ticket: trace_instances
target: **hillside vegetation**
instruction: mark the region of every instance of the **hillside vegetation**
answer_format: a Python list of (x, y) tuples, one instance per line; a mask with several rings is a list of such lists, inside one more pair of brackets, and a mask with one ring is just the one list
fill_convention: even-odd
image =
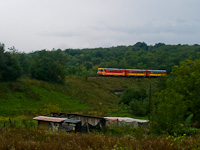
[(50, 83), (43, 81), (36, 80), (27, 78), (22, 78), (17, 81), (9, 82), (0, 82), (0, 116), (19, 115), (32, 115), (36, 114), (45, 115), (41, 113), (47, 113), (47, 111), (53, 111), (72, 112), (76, 112), (88, 114), (97, 114), (98, 109), (107, 114), (118, 110), (119, 106), (118, 104), (120, 99), (119, 96), (115, 95), (113, 91), (122, 91), (129, 87), (137, 88), (142, 87), (148, 89), (149, 84), (153, 85), (153, 87), (156, 87), (158, 79), (138, 78), (109, 77), (92, 77), (84, 78), (86, 77), (66, 76), (66, 83), (63, 85)]
[[(200, 74), (200, 45), (167, 45), (163, 43), (158, 43), (154, 45), (148, 45), (143, 42), (139, 42), (134, 45), (105, 48), (83, 49), (67, 49), (63, 50), (59, 49), (50, 51), (46, 50), (41, 50), (26, 54), (18, 52), (14, 48), (10, 51), (5, 51), (4, 44), (0, 43), (0, 116), (11, 116), (24, 115), (28, 116), (43, 115), (53, 111), (60, 112), (72, 112), (102, 116), (108, 115), (119, 116), (133, 116), (147, 119), (147, 115), (151, 122), (151, 131), (157, 134), (167, 133), (172, 135), (176, 133), (181, 135), (199, 133), (200, 131), (192, 127), (200, 127), (200, 104), (199, 94)], [(168, 76), (157, 79), (149, 78), (97, 77), (97, 70), (99, 67), (104, 68), (119, 68), (167, 70)], [(120, 96), (115, 94), (115, 91), (124, 91)]]

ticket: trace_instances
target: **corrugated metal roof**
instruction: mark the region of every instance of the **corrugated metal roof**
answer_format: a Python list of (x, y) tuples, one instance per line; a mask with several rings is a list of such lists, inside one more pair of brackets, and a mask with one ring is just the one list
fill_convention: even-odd
[(68, 119), (63, 122), (70, 123), (76, 123), (74, 124), (81, 122), (81, 120), (69, 119)]
[(50, 122), (55, 122), (59, 123), (64, 121), (68, 119), (69, 118), (60, 118), (52, 117), (42, 116), (38, 116), (33, 118), (35, 120), (45, 121)]
[(106, 119), (104, 117), (94, 116), (87, 115), (77, 114), (66, 114), (69, 116), (81, 116), (91, 118), (104, 119)]

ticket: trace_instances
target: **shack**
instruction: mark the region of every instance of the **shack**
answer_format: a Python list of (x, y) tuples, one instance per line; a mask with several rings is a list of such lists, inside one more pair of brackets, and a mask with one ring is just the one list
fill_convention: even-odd
[(119, 126), (117, 127), (122, 126), (127, 126), (125, 125), (132, 126), (135, 128), (143, 127), (147, 127), (149, 125), (149, 121), (148, 120), (136, 119), (128, 117), (104, 117), (106, 120), (106, 126)]
[(86, 115), (78, 114), (62, 113), (51, 113), (51, 116), (54, 117), (65, 117), (73, 119), (80, 120), (81, 122), (81, 131), (84, 132), (90, 131), (95, 130), (93, 129), (100, 130), (104, 125), (105, 127), (106, 121), (106, 119), (102, 117), (94, 116)]
[(45, 116), (36, 116), (38, 117), (34, 117), (33, 119), (38, 121), (38, 129), (54, 131), (64, 131), (69, 132), (73, 131), (77, 132), (81, 131), (81, 121), (79, 120), (75, 120), (74, 118), (74, 120), (66, 118), (51, 117)]

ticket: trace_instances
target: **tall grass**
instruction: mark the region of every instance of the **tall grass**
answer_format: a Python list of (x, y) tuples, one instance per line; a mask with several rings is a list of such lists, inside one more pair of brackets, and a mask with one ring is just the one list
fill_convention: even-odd
[(15, 117), (0, 117), (0, 128), (9, 129), (24, 128), (30, 129), (33, 128), (37, 128), (37, 121), (36, 121), (29, 117), (23, 116), (19, 116)]
[(19, 130), (13, 129), (10, 130), (6, 129), (0, 129), (0, 150), (9, 149), (14, 149), (19, 150), (24, 149), (28, 150), (29, 149), (54, 150), (84, 150), (88, 149), (89, 150), (93, 149), (112, 150), (129, 150), (135, 149), (140, 150), (157, 149), (164, 150), (195, 149), (193, 150), (199, 149), (200, 145), (200, 136), (193, 137), (189, 137), (173, 138), (165, 136), (146, 138), (137, 139), (133, 136), (121, 137), (109, 136), (99, 133), (95, 134), (91, 133), (91, 134), (67, 133), (57, 133), (42, 131), (34, 129), (29, 130), (25, 129), (17, 129)]

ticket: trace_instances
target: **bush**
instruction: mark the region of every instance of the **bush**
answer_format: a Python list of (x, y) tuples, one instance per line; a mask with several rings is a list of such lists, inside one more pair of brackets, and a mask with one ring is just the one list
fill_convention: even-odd
[(143, 100), (141, 100), (133, 99), (130, 104), (131, 110), (131, 111), (133, 114), (134, 115), (139, 116), (143, 116), (147, 115), (148, 106), (148, 102), (147, 99)]

